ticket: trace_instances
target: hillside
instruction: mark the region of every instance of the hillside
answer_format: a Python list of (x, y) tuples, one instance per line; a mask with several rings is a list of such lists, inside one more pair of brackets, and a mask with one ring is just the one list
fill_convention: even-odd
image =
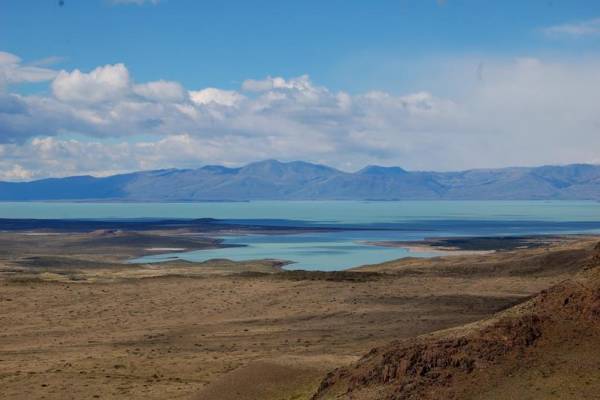
[(600, 345), (600, 244), (597, 244), (589, 257), (576, 261), (582, 269), (575, 277), (543, 291), (528, 301), (480, 322), (411, 339), (402, 340), (374, 349), (353, 365), (335, 370), (326, 376), (312, 400), (343, 399), (365, 400), (460, 399), (484, 399), (493, 400), (521, 398), (534, 399), (550, 398), (571, 399), (596, 398), (600, 390), (600, 362), (598, 356)]
[(179, 169), (148, 171), (105, 177), (85, 176), (47, 179), (30, 182), (0, 182), (0, 201), (69, 200), (182, 201), (312, 200), (433, 200), (438, 199), (461, 200), (509, 200), (560, 199), (579, 200), (600, 199), (600, 166), (582, 164), (528, 168), (483, 169), (455, 172), (439, 172), (407, 171), (398, 167), (370, 166), (353, 173), (345, 172), (326, 166), (297, 161), (285, 163), (273, 160), (268, 160), (250, 164), (239, 168), (229, 168), (221, 166), (206, 166), (196, 169)]

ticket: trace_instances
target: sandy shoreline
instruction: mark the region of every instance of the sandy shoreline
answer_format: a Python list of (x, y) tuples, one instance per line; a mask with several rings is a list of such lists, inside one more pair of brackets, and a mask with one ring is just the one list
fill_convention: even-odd
[(469, 255), (476, 254), (491, 254), (495, 252), (495, 250), (461, 250), (457, 248), (447, 247), (438, 247), (426, 244), (416, 245), (418, 244), (409, 244), (402, 242), (382, 241), (377, 242), (362, 242), (369, 245), (385, 247), (402, 248), (407, 250), (411, 253), (431, 254), (437, 256)]

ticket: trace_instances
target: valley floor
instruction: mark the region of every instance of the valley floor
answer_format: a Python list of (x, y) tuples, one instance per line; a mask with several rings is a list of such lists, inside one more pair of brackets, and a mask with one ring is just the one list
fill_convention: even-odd
[[(534, 248), (502, 251), (491, 254), (458, 255), (429, 259), (408, 259), (336, 273), (284, 272), (276, 262), (237, 263), (218, 261), (195, 264), (178, 262), (147, 266), (123, 265), (122, 260), (139, 254), (139, 244), (121, 245), (108, 234), (51, 235), (20, 235), (16, 233), (0, 233), (0, 388), (3, 399), (241, 399), (311, 399), (328, 371), (354, 363), (372, 348), (385, 345), (391, 342), (477, 321), (525, 300), (535, 294), (574, 275), (598, 238), (589, 237), (567, 238)], [(169, 239), (164, 246), (181, 247), (177, 238)], [(206, 240), (197, 247), (215, 245)], [(581, 351), (599, 351), (581, 346)]]

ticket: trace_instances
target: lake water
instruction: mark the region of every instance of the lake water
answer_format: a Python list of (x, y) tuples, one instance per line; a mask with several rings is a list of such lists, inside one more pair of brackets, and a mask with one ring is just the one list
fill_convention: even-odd
[(0, 218), (98, 219), (181, 218), (213, 218), (235, 223), (247, 223), (282, 226), (313, 226), (343, 228), (334, 232), (304, 233), (289, 235), (259, 235), (227, 236), (223, 238), (227, 244), (235, 244), (243, 246), (211, 250), (155, 255), (136, 260), (140, 262), (155, 262), (176, 258), (197, 261), (219, 258), (242, 260), (270, 258), (294, 261), (287, 268), (338, 270), (360, 265), (382, 262), (409, 255), (426, 257), (432, 255), (425, 253), (410, 253), (405, 249), (374, 246), (364, 243), (370, 241), (393, 240), (419, 240), (428, 237), (453, 236), (480, 236), (560, 233), (600, 233), (600, 203), (592, 201), (410, 201), (388, 202), (340, 201), (258, 201), (253, 202), (195, 203), (64, 203), (56, 202), (0, 203)]
[[(233, 247), (210, 250), (201, 250), (189, 252), (154, 255), (143, 257), (132, 262), (157, 262), (176, 259), (180, 259), (192, 261), (202, 261), (218, 258), (224, 258), (238, 261), (264, 259), (272, 259), (292, 261), (285, 269), (320, 270), (324, 271), (341, 270), (355, 266), (379, 263), (408, 256), (421, 257), (428, 257), (434, 255), (430, 253), (409, 253), (408, 249), (376, 246), (364, 242), (371, 240), (399, 240), (409, 238), (410, 234), (391, 231), (343, 231), (339, 232), (305, 233), (280, 235), (257, 235), (229, 236), (223, 237), (225, 244), (244, 245), (240, 247)], [(422, 237), (418, 235), (413, 238)]]
[(291, 220), (343, 224), (354, 223), (359, 224), (388, 223), (429, 220), (518, 220), (541, 221), (600, 221), (600, 202), (590, 201), (394, 201), (379, 202), (375, 201), (256, 201), (252, 202), (179, 203), (83, 203), (61, 202), (0, 202), (0, 218), (104, 219), (113, 218), (123, 219), (142, 218), (195, 218)]

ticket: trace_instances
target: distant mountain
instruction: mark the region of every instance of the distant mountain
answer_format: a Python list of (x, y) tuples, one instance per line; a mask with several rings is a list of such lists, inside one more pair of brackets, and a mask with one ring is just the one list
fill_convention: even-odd
[(470, 200), (587, 199), (600, 200), (600, 165), (577, 164), (564, 166), (547, 166), (528, 168), (481, 169), (456, 172), (437, 172), (407, 171), (398, 167), (368, 166), (355, 173), (344, 172), (327, 166), (298, 161), (285, 163), (274, 160), (267, 160), (236, 168), (229, 168), (222, 166), (206, 166), (196, 169), (175, 169), (139, 172), (100, 178), (85, 176), (46, 179), (30, 182), (0, 182), (0, 201), (65, 200), (88, 200), (156, 201), (160, 202), (177, 201), (316, 200), (409, 200), (442, 199)]

